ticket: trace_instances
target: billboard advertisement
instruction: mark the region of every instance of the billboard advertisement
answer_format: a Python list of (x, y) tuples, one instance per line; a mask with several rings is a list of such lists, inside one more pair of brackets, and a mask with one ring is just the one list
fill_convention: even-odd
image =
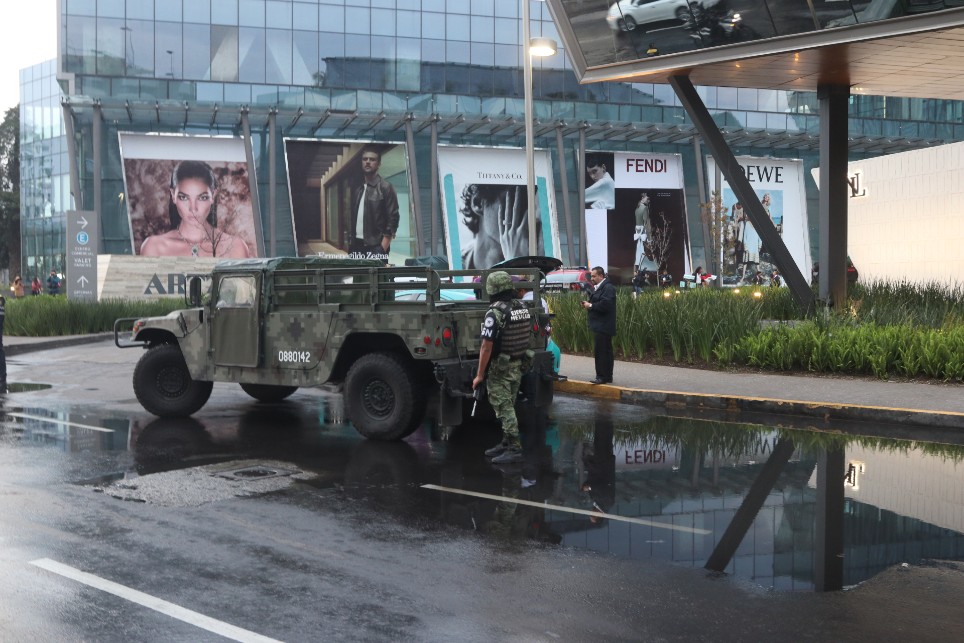
[(133, 255), (149, 257), (197, 257), (242, 258), (263, 256), (263, 251), (258, 245), (260, 221), (256, 221), (253, 204), (258, 195), (251, 193), (249, 174), (255, 170), (248, 167), (243, 138), (146, 134), (119, 132), (120, 149), (123, 162), (125, 191), (121, 197), (127, 202)]
[[(805, 192), (803, 162), (799, 160), (747, 157), (735, 157), (777, 229), (798, 268), (803, 275), (810, 275), (812, 266)], [(769, 282), (775, 269), (770, 255), (726, 180), (721, 176), (720, 193), (726, 218), (721, 228), (723, 236), (721, 247), (722, 281), (724, 285), (735, 285), (753, 282), (758, 272), (763, 281)], [(715, 163), (712, 157), (707, 157), (707, 176), (715, 176)], [(710, 193), (717, 189), (711, 185)]]
[[(524, 149), (445, 146), (438, 146), (439, 175), (442, 192), (446, 241), (449, 265), (452, 269), (471, 268), (487, 268), (506, 259), (529, 255), (529, 216), (527, 189), (526, 155)], [(554, 191), (549, 153), (544, 150), (535, 150), (535, 179), (537, 210), (538, 254), (559, 257), (561, 252), (554, 202)]]
[(285, 139), (285, 148), (293, 228), (298, 256), (376, 258), (393, 265), (403, 265), (405, 260), (417, 254), (414, 234), (415, 224), (411, 206), (411, 196), (406, 145), (393, 143), (373, 143), (366, 141)]
[(613, 152), (587, 152), (585, 160), (586, 175), (585, 209), (589, 266), (604, 266), (615, 284), (629, 284), (638, 270), (644, 270), (651, 283), (655, 285), (657, 272), (666, 271), (675, 281), (690, 271), (690, 246), (684, 194), (684, 182), (681, 157), (677, 154)]

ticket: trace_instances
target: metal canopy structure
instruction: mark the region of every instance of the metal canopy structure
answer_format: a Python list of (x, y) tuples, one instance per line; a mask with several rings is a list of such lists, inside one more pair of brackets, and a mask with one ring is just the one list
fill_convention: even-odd
[[(437, 124), (439, 133), (450, 137), (504, 135), (508, 129), (521, 137), (524, 124), (513, 116), (495, 117), (478, 115), (401, 112), (393, 113), (281, 105), (228, 105), (163, 101), (104, 100), (73, 96), (62, 101), (68, 112), (78, 122), (90, 122), (94, 107), (101, 110), (103, 119), (122, 128), (126, 125), (136, 129), (152, 128), (161, 131), (221, 130), (226, 133), (241, 134), (241, 114), (247, 113), (252, 131), (267, 130), (272, 112), (276, 115), (279, 133), (285, 137), (359, 136), (364, 135), (382, 139), (399, 139), (404, 135), (406, 122), (411, 121), (415, 134)], [(535, 136), (541, 138), (555, 137), (558, 129), (563, 137), (576, 137), (582, 132), (588, 142), (601, 141), (616, 143), (685, 144), (701, 138), (694, 125), (665, 123), (645, 125), (633, 122), (566, 120), (544, 121), (535, 119)], [(819, 150), (819, 136), (805, 132), (725, 127), (720, 130), (730, 147), (760, 147), (775, 150)], [(936, 138), (857, 136), (848, 139), (851, 152), (884, 154), (945, 144), (947, 140)]]

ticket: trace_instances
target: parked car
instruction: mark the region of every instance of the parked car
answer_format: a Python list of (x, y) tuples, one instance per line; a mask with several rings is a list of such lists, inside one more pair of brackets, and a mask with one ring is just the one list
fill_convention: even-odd
[(584, 291), (591, 287), (590, 272), (586, 267), (575, 267), (573, 268), (561, 268), (547, 273), (546, 277), (545, 290), (548, 292), (557, 292), (569, 290), (574, 291)]
[[(611, 5), (606, 19), (607, 23), (613, 31), (633, 31), (638, 26), (662, 21), (685, 20), (689, 12), (689, 5), (687, 0), (621, 0)], [(716, 4), (718, 0), (705, 0), (699, 4), (705, 8)]]

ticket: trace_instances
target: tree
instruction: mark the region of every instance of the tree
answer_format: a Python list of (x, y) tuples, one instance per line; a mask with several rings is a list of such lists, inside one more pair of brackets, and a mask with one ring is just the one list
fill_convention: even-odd
[(21, 260), (20, 226), (20, 129), (19, 106), (7, 109), (0, 127), (0, 266), (6, 267), (15, 273), (19, 273)]
[(734, 241), (727, 232), (728, 216), (728, 208), (723, 205), (721, 192), (713, 190), (709, 202), (700, 204), (700, 212), (704, 233), (704, 259), (707, 265), (706, 269), (710, 274), (721, 275), (723, 268), (720, 258), (732, 248)]

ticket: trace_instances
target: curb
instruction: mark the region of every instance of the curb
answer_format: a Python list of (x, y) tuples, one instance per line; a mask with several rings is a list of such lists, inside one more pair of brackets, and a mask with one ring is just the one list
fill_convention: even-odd
[[(4, 351), (7, 357), (20, 355), (32, 352), (54, 349), (69, 346), (73, 346), (99, 342), (114, 338), (112, 332), (64, 337), (38, 338), (21, 338), (7, 337), (8, 342), (14, 339), (14, 343), (4, 345)], [(24, 341), (15, 341), (19, 339)]]
[(931, 411), (900, 408), (841, 404), (835, 403), (750, 397), (716, 394), (692, 393), (627, 388), (604, 384), (595, 385), (575, 379), (555, 384), (555, 392), (574, 394), (605, 399), (638, 406), (660, 406), (670, 409), (685, 409), (695, 411), (713, 411), (736, 415), (743, 413), (757, 415), (798, 416), (817, 419), (823, 422), (836, 421), (854, 421), (923, 426), (944, 429), (964, 429), (964, 413)]

